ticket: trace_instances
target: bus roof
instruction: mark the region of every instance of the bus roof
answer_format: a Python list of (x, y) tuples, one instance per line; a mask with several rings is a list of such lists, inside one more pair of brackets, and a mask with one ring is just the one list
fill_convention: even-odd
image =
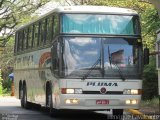
[(31, 24), (32, 24), (37, 21), (39, 21), (39, 20), (44, 18), (49, 15), (56, 13), (91, 13), (106, 14), (116, 14), (131, 15), (135, 15), (139, 14), (135, 11), (131, 9), (123, 8), (116, 7), (100, 6), (60, 6), (62, 7), (58, 7), (47, 13), (48, 14), (43, 15), (37, 19), (32, 21), (27, 24), (21, 26), (16, 29), (16, 31), (17, 31), (26, 27)]
[(62, 13), (101, 13), (116, 14), (137, 14), (137, 12), (131, 9), (123, 8), (115, 7), (99, 6), (63, 6), (61, 7), (56, 8), (52, 11), (54, 11)]

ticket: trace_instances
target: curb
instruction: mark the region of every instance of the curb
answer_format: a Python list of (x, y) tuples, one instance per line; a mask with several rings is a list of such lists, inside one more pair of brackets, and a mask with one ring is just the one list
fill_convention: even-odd
[(145, 120), (152, 120), (150, 116), (146, 115), (145, 115), (139, 111), (138, 110), (130, 109), (126, 109), (125, 111), (130, 113), (136, 116), (140, 117)]

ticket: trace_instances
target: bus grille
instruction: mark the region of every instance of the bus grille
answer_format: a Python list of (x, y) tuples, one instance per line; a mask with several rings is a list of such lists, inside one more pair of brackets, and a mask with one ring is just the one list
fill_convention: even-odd
[[(104, 94), (117, 95), (123, 94), (123, 91), (108, 91)], [(99, 92), (101, 91), (83, 91), (83, 94), (103, 94)]]

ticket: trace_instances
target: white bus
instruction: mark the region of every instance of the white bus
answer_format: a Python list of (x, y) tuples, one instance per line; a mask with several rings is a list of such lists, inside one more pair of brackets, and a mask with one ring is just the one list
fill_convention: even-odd
[(57, 111), (69, 109), (76, 110), (103, 110), (112, 109), (114, 115), (122, 115), (124, 109), (138, 109), (141, 98), (143, 61), (143, 53), (139, 17), (136, 11), (123, 8), (99, 6), (68, 6), (66, 7), (60, 7), (55, 9), (47, 14), (32, 22), (17, 29), (15, 37), (15, 58), (14, 75), (16, 94), (21, 100), (21, 106), (27, 108), (32, 103), (40, 104), (42, 106), (49, 108), (51, 114), (56, 115)]

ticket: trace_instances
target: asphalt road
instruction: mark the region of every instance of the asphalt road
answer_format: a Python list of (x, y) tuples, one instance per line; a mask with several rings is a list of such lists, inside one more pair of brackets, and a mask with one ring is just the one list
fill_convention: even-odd
[(35, 120), (107, 120), (107, 117), (111, 118), (110, 117), (110, 113), (106, 111), (100, 112), (70, 112), (72, 111), (66, 113), (64, 112), (59, 116), (55, 118), (49, 116), (47, 112), (48, 111), (42, 110), (38, 110), (36, 109), (32, 110), (28, 110), (21, 108), (20, 103), (20, 101), (14, 97), (0, 97), (0, 120), (30, 120), (28, 119)]

